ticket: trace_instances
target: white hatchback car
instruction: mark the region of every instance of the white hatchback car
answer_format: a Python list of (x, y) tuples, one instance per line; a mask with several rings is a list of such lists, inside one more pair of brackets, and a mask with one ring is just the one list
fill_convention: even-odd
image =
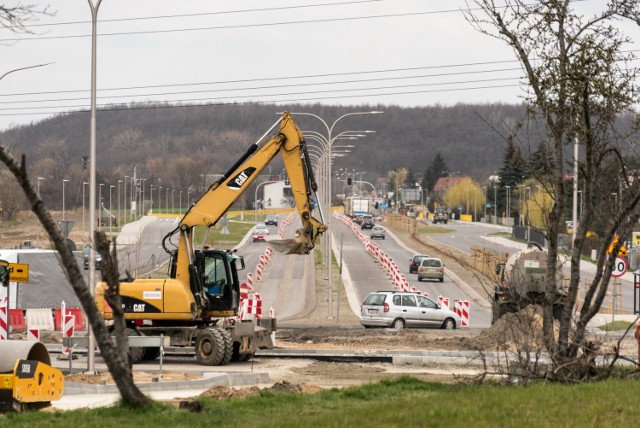
[(450, 309), (441, 307), (438, 303), (418, 293), (408, 292), (381, 291), (371, 293), (366, 297), (361, 307), (361, 323), (365, 328), (374, 327), (390, 327), (395, 329), (428, 327), (448, 329), (455, 329), (461, 324), (461, 318)]

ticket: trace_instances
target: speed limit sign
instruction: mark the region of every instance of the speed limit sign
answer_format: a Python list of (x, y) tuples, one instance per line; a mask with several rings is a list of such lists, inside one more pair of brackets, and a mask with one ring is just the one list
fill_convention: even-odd
[(628, 266), (626, 259), (625, 259), (621, 257), (616, 257), (611, 275), (616, 278), (622, 276), (627, 272)]

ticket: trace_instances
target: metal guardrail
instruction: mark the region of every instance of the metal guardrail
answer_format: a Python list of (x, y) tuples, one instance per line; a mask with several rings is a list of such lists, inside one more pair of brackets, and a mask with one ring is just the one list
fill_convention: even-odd
[[(169, 337), (165, 337), (163, 334), (159, 336), (128, 336), (128, 342), (130, 347), (156, 347), (160, 348), (159, 363), (159, 370), (162, 374), (163, 358), (165, 351), (165, 341), (169, 342)], [(63, 337), (63, 346), (68, 347), (69, 349), (69, 371), (72, 371), (73, 352), (76, 347), (88, 348), (89, 344), (89, 336), (73, 336), (71, 337)], [(112, 335), (112, 340), (115, 339)]]

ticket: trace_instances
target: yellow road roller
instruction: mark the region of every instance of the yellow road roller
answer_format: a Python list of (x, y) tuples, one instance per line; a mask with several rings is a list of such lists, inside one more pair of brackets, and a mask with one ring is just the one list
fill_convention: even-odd
[(42, 408), (61, 398), (64, 390), (64, 377), (61, 371), (51, 366), (50, 356), (44, 344), (38, 341), (0, 340), (0, 410), (4, 411), (13, 410), (19, 411)]

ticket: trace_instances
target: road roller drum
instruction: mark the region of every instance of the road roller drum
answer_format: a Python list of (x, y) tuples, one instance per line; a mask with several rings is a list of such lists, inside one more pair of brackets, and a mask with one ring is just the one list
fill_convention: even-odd
[(61, 371), (52, 367), (50, 357), (45, 345), (38, 341), (24, 341), (10, 340), (8, 341), (0, 341), (0, 409), (5, 410), (22, 410), (46, 407), (52, 401), (59, 400), (62, 396), (64, 388), (64, 377)]

